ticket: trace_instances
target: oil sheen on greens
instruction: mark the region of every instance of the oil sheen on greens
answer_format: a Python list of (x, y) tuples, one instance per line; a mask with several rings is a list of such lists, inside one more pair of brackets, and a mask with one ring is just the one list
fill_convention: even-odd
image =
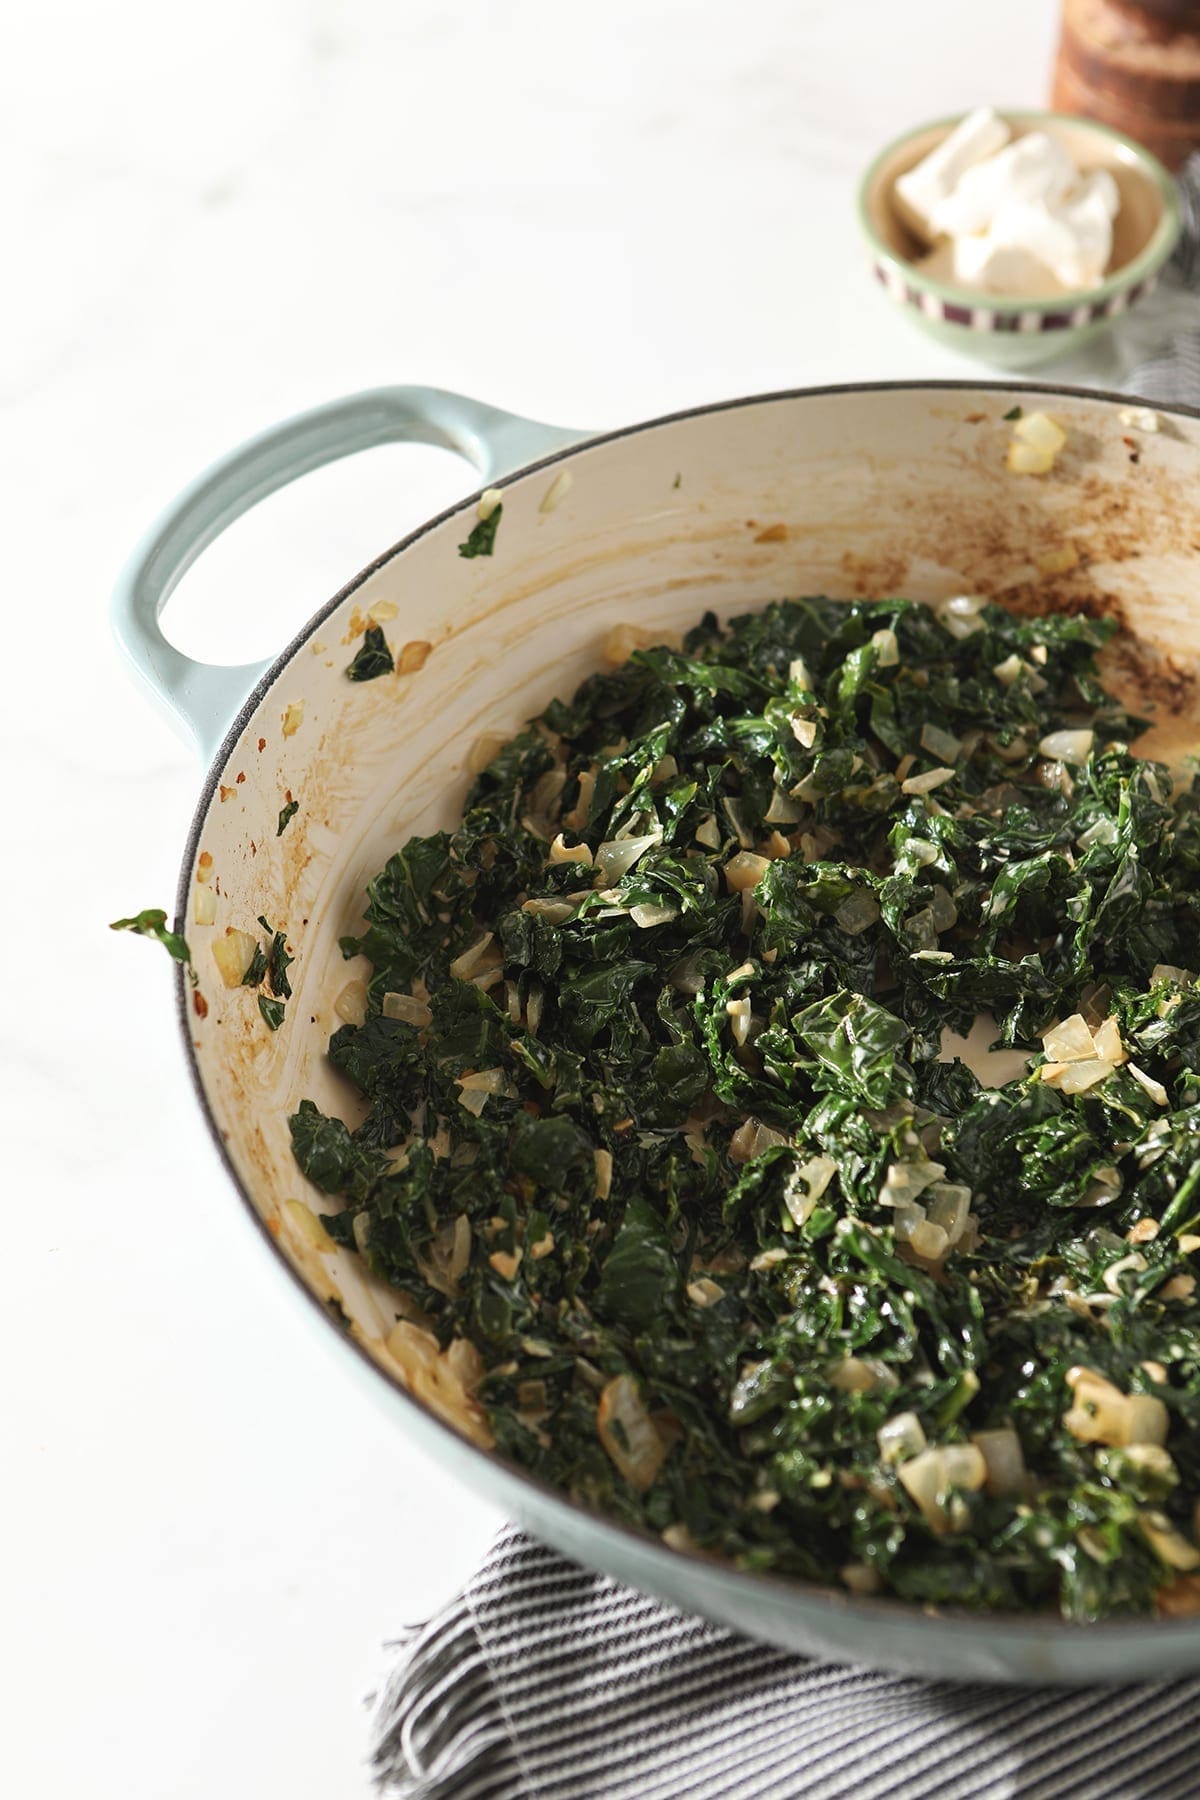
[[(1194, 1509), (1200, 1496), (1200, 1326), (1191, 1273), (1200, 1239), (1200, 826), (1193, 789), (1127, 749), (1141, 728), (1098, 684), (1094, 657), (1110, 630), (1081, 616), (1020, 620), (1000, 610), (800, 599), (690, 633), (682, 648), (640, 648), (512, 739), (474, 781), (459, 829), (406, 843), (370, 885), (364, 936), (342, 945), (372, 962), (366, 1023), (337, 1031), (328, 1054), (370, 1104), (353, 1133), (306, 1101), (292, 1122), (297, 1158), (313, 1183), (346, 1203), (327, 1229), (363, 1254), (440, 1344), (469, 1339), (485, 1368), (475, 1392), (500, 1453), (608, 1515), (737, 1564), (953, 1608), (1045, 1609), (1075, 1620), (1200, 1606)], [(987, 1091), (961, 1061), (939, 1059), (943, 1028), (966, 1029), (981, 1011), (994, 1017), (996, 1038), (1031, 1053), (1028, 1075)], [(1040, 1034), (1078, 1013), (1109, 1049), (1079, 1092), (1046, 1062)], [(446, 1247), (469, 1232), (467, 1266), (446, 1280)], [(981, 1448), (1001, 1444), (1009, 1457), (980, 1483)], [(1037, 746), (1065, 729), (1071, 762)]]

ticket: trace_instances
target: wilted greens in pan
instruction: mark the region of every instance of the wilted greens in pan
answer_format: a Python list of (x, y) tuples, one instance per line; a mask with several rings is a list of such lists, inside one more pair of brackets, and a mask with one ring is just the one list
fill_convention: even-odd
[[(1126, 748), (1140, 728), (1100, 687), (1094, 661), (1108, 627), (1083, 618), (1017, 619), (978, 602), (842, 604), (813, 599), (780, 603), (721, 628), (707, 616), (679, 648), (644, 648), (546, 709), (476, 779), (458, 830), (408, 842), (371, 883), (364, 935), (342, 946), (372, 962), (365, 1021), (337, 1031), (329, 1055), (371, 1103), (354, 1133), (305, 1102), (292, 1124), (297, 1158), (316, 1186), (346, 1202), (326, 1226), (396, 1289), (406, 1315), (388, 1342), (415, 1391), (481, 1441), (626, 1523), (741, 1564), (947, 1606), (1056, 1609), (1069, 1619), (1200, 1608), (1200, 1327), (1192, 1270), (1200, 1240), (1200, 828), (1194, 791)], [(984, 1011), (1004, 1043), (1032, 1053), (1027, 1074), (994, 1091), (939, 1054), (946, 1026), (963, 1031)]]

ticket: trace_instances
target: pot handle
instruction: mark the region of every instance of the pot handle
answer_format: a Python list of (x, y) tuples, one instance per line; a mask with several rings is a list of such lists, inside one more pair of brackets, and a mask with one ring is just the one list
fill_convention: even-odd
[(201, 663), (176, 650), (163, 633), (158, 619), (172, 591), (199, 555), (236, 519), (272, 493), (324, 465), (387, 442), (417, 442), (454, 450), (473, 465), (484, 482), (593, 435), (526, 419), (470, 398), (433, 387), (399, 386), (374, 389), (333, 401), (291, 418), (254, 437), (213, 464), (177, 496), (143, 537), (119, 576), (110, 605), (115, 637), (134, 678), (182, 737), (207, 761), (211, 760), (243, 702), (271, 666), (269, 661), (230, 666)]

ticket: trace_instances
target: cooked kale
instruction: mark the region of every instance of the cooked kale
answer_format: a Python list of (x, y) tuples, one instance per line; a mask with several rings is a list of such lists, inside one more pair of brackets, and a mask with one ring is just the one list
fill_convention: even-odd
[(291, 820), (299, 810), (299, 803), (293, 799), (289, 799), (278, 815), (277, 836), (281, 836)]
[(137, 915), (112, 922), (109, 929), (131, 932), (156, 939), (167, 951), (170, 956), (184, 966), (192, 986), (196, 985), (197, 979), (186, 938), (182, 934), (172, 930), (166, 925), (167, 915), (163, 909), (145, 909)]
[[(274, 931), (265, 917), (260, 914), (258, 921), (271, 940), (267, 955), (266, 972), (271, 993), (278, 998), (291, 998), (292, 990), (286, 971), (295, 959), (287, 953), (285, 932)], [(255, 967), (258, 959), (256, 952), (255, 962), (250, 966)]]
[[(499, 1451), (598, 1510), (736, 1563), (948, 1607), (1050, 1609), (1077, 1620), (1200, 1604), (1193, 1508), (1200, 1497), (1200, 1324), (1193, 1272), (1200, 1236), (1200, 813), (1194, 787), (1128, 750), (1142, 727), (1101, 687), (1095, 659), (1112, 628), (1083, 617), (1016, 618), (999, 609), (800, 599), (719, 625), (709, 614), (679, 648), (646, 648), (551, 706), (476, 778), (457, 830), (406, 843), (369, 886), (363, 934), (341, 947), (372, 962), (366, 1023), (337, 1031), (329, 1055), (369, 1103), (354, 1131), (305, 1102), (291, 1124), (300, 1168), (345, 1208), (325, 1224), (403, 1297), (405, 1316), (446, 1346), (465, 1338), (483, 1361), (476, 1393)], [(990, 1090), (942, 1045), (986, 1013), (1001, 1045), (1029, 1053), (1025, 1074)]]
[[(356, 682), (365, 682), (392, 672), (395, 666), (394, 659), (381, 627), (371, 626), (366, 629), (363, 642), (352, 661), (345, 670), (347, 678)], [(281, 813), (280, 832), (286, 821)]]
[(285, 1008), (283, 1002), (271, 999), (261, 994), (257, 997), (260, 1012), (269, 1029), (273, 1031), (278, 1030), (284, 1020)]
[(486, 518), (480, 518), (471, 530), (466, 540), (458, 546), (460, 557), (473, 558), (483, 556), (491, 557), (494, 553), (495, 541), (503, 510), (503, 503), (497, 503)]

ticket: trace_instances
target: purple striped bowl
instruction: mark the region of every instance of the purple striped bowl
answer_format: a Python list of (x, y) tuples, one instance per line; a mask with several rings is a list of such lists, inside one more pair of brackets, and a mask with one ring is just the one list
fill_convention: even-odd
[(1038, 128), (1058, 138), (1081, 171), (1108, 168), (1118, 185), (1122, 202), (1115, 225), (1113, 262), (1103, 281), (1093, 288), (1050, 296), (1010, 300), (951, 286), (924, 272), (917, 264), (922, 251), (894, 206), (895, 180), (925, 157), (959, 121), (951, 118), (917, 128), (884, 149), (866, 172), (859, 190), (859, 217), (874, 275), (887, 294), (920, 326), (946, 345), (1005, 367), (1030, 366), (1067, 355), (1111, 326), (1112, 322), (1152, 291), (1179, 238), (1180, 218), (1175, 183), (1157, 159), (1131, 139), (1095, 122), (1051, 112), (1007, 111), (1003, 115), (1018, 136)]

